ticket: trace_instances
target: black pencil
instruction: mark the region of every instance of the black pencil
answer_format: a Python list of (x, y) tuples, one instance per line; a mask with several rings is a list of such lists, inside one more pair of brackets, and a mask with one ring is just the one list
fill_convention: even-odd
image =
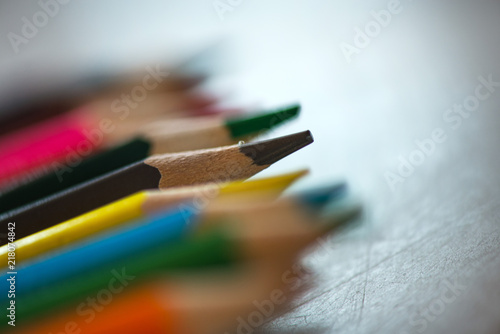
[[(141, 190), (150, 189), (163, 189), (179, 186), (228, 181), (248, 178), (263, 170), (276, 162), (313, 142), (310, 130), (269, 140), (246, 144), (227, 146), (219, 148), (152, 156), (146, 159), (80, 185), (9, 212), (0, 216), (0, 230), (7, 231), (8, 222), (16, 222), (16, 239), (19, 239), (94, 209)], [(2, 236), (1, 244), (6, 244), (6, 237)]]

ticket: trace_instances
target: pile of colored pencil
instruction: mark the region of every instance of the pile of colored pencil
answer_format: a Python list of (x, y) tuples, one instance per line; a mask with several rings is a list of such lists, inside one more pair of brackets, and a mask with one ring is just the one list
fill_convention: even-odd
[(200, 80), (178, 75), (164, 81), (142, 101), (115, 106), (115, 95), (138, 86), (135, 80), (122, 80), (94, 95), (80, 107), (66, 112), (39, 114), (25, 125), (11, 117), (11, 128), (3, 124), (0, 140), (0, 279), (2, 308), (8, 314), (0, 324), (2, 333), (196, 333), (249, 332), (286, 309), (293, 296), (287, 285), (289, 272), (303, 250), (319, 238), (352, 220), (360, 212), (360, 206), (348, 194), (346, 183), (333, 183), (286, 196), (282, 194), (290, 185), (307, 174), (307, 169), (266, 178), (246, 180), (269, 166), (313, 142), (312, 133), (306, 131), (268, 140), (250, 141), (263, 133), (299, 115), (299, 105), (255, 113), (217, 108), (218, 100), (196, 92)]

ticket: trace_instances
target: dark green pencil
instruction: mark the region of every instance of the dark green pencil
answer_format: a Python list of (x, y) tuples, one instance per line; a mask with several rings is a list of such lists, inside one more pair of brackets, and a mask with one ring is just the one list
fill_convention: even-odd
[(179, 122), (175, 121), (166, 129), (160, 124), (152, 124), (150, 131), (146, 134), (83, 160), (78, 166), (72, 166), (61, 164), (55, 164), (52, 172), (32, 181), (19, 186), (0, 195), (0, 213), (4, 213), (62, 191), (130, 164), (144, 159), (153, 154), (171, 153), (230, 145), (242, 140), (248, 140), (264, 131), (275, 127), (297, 116), (301, 110), (299, 104), (288, 107), (255, 115), (232, 118), (224, 120), (217, 118), (207, 118), (201, 121), (193, 119), (192, 124), (181, 123), (183, 126), (175, 127)]

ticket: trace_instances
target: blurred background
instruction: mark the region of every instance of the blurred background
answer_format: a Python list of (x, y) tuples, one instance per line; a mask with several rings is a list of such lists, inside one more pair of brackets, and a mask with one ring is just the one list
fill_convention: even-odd
[[(364, 224), (324, 242), (305, 259), (316, 278), (314, 285), (289, 313), (265, 325), (265, 332), (369, 333), (379, 331), (390, 333), (455, 332), (497, 333), (500, 328), (499, 192), (500, 96), (500, 71), (500, 1), (431, 1), (427, 0), (375, 1), (317, 1), (209, 0), (161, 1), (75, 0), (61, 1), (56, 12), (28, 38), (23, 37), (23, 27), (48, 1), (2, 1), (0, 7), (0, 115), (16, 112), (16, 106), (30, 98), (70, 87), (91, 87), (97, 75), (144, 68), (148, 64), (181, 64), (195, 55), (186, 70), (210, 74), (203, 88), (221, 99), (221, 104), (254, 110), (300, 102), (303, 108), (299, 121), (286, 125), (267, 136), (274, 136), (310, 129), (315, 137), (315, 143), (263, 172), (265, 176), (309, 166), (312, 173), (307, 183), (346, 179), (366, 205)], [(472, 112), (454, 113), (455, 121), (446, 118), (455, 105), (463, 105), (480, 84), (489, 95)], [(443, 135), (427, 153), (417, 143), (433, 138), (435, 129)], [(453, 303), (437, 302), (450, 286), (457, 288)], [(405, 175), (397, 170), (411, 158), (413, 168)]]

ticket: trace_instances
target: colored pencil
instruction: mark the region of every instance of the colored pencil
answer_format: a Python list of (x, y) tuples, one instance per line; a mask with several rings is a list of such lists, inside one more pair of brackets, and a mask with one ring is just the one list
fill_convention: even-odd
[[(37, 316), (72, 303), (71, 300), (78, 300), (104, 288), (109, 282), (109, 273), (114, 269), (119, 268), (140, 280), (163, 271), (226, 264), (238, 261), (272, 257), (291, 257), (320, 236), (350, 221), (354, 212), (359, 210), (356, 204), (347, 205), (344, 203), (335, 210), (330, 209), (326, 212), (322, 213), (319, 220), (312, 215), (300, 211), (298, 215), (287, 213), (288, 207), (279, 204), (267, 207), (266, 213), (279, 211), (272, 217), (281, 219), (262, 220), (260, 215), (249, 219), (240, 212), (236, 215), (227, 209), (226, 217), (231, 215), (232, 221), (212, 219), (212, 223), (205, 233), (198, 233), (182, 242), (176, 241), (172, 242), (169, 238), (177, 236), (177, 232), (163, 236), (163, 241), (154, 246), (150, 246), (145, 249), (139, 249), (108, 263), (101, 262), (99, 266), (90, 267), (63, 278), (55, 275), (50, 282), (40, 276), (40, 268), (47, 272), (53, 269), (60, 273), (60, 268), (54, 265), (65, 263), (57, 260), (44, 267), (34, 267), (18, 273), (17, 284), (33, 272), (38, 272), (41, 281), (31, 280), (36, 284), (31, 286), (24, 284), (17, 286), (19, 306), (16, 313), (25, 319)], [(98, 255), (102, 256), (102, 249), (114, 249), (108, 247), (114, 243), (103, 238), (101, 243), (92, 247), (101, 249)], [(144, 236), (142, 232), (149, 225), (143, 225), (137, 230), (139, 238)], [(255, 210), (255, 207), (247, 207), (246, 211)], [(348, 211), (352, 212), (350, 216), (344, 213)], [(76, 256), (72, 264), (79, 260)], [(125, 233), (132, 236), (131, 230)], [(125, 240), (118, 236), (122, 243)]]
[[(134, 276), (141, 275), (137, 280), (163, 272), (196, 269), (203, 269), (215, 266), (233, 265), (238, 259), (238, 254), (233, 247), (233, 241), (229, 240), (225, 229), (221, 227), (202, 235), (196, 236), (187, 240), (178, 241), (156, 248), (147, 254), (141, 252), (128, 259), (117, 261), (113, 266), (119, 272), (124, 270), (126, 274)], [(42, 289), (30, 292), (32, 297), (28, 294), (18, 295), (17, 300), (16, 314), (25, 321), (44, 316), (54, 311), (71, 305), (73, 301), (83, 299), (107, 284), (112, 278), (111, 269), (105, 267), (90, 271), (79, 277), (74, 277), (51, 287), (47, 286)], [(5, 323), (0, 323), (0, 328), (5, 327)], [(3, 307), (4, 299), (0, 303)]]
[[(78, 164), (78, 160), (90, 155), (95, 151), (103, 148), (108, 144), (119, 142), (135, 134), (141, 135), (137, 140), (144, 141), (142, 150), (146, 150), (150, 154), (175, 152), (228, 145), (248, 137), (298, 115), (299, 106), (294, 106), (283, 110), (266, 113), (222, 120), (217, 117), (205, 117), (201, 120), (195, 121), (191, 119), (180, 120), (169, 126), (169, 121), (161, 121), (161, 130), (150, 131), (146, 128), (141, 134), (136, 129), (139, 125), (143, 125), (150, 121), (145, 114), (141, 113), (142, 120), (132, 120), (132, 126), (127, 126), (123, 122), (113, 121), (109, 118), (90, 116), (88, 110), (94, 110), (89, 108), (55, 119), (0, 140), (0, 186), (21, 180), (26, 173), (43, 167), (52, 164), (52, 169), (59, 169), (65, 165), (66, 170), (72, 169), (66, 165)], [(119, 130), (121, 126), (125, 130)]]
[(308, 131), (291, 135), (253, 143), (229, 146), (219, 148), (153, 156), (78, 186), (44, 199), (8, 212), (0, 217), (0, 228), (6, 231), (9, 222), (16, 222), (16, 238), (20, 239), (34, 233), (139, 191), (149, 189), (164, 189), (179, 186), (245, 179), (250, 177), (265, 169), (276, 162), (313, 142), (312, 134)]
[[(166, 209), (170, 206), (191, 199), (191, 204), (195, 205), (197, 199), (209, 202), (219, 197), (233, 196), (239, 193), (243, 193), (247, 196), (252, 193), (260, 193), (265, 192), (265, 198), (276, 197), (297, 179), (305, 174), (305, 170), (294, 173), (286, 174), (269, 178), (251, 180), (244, 182), (239, 181), (223, 184), (214, 184), (176, 188), (160, 191), (146, 191), (137, 193), (114, 202), (107, 205), (41, 231), (16, 241), (16, 259), (23, 262), (46, 252), (84, 239), (92, 235), (121, 224), (126, 224), (141, 218), (154, 215)], [(0, 248), (0, 264), (2, 258), (7, 259), (8, 247), (5, 245)], [(201, 206), (192, 206), (203, 210)]]
[(300, 106), (296, 104), (267, 111), (222, 117), (220, 115), (171, 119), (159, 118), (144, 118), (127, 123), (109, 134), (109, 140), (112, 144), (132, 135), (136, 134), (144, 136), (152, 141), (156, 140), (159, 143), (152, 143), (152, 151), (156, 153), (168, 153), (227, 145), (233, 143), (237, 140), (248, 140), (260, 133), (274, 128), (298, 116), (300, 111)]
[[(169, 242), (172, 238), (177, 239), (193, 231), (206, 228), (205, 225), (212, 226), (211, 221), (241, 221), (255, 229), (270, 231), (288, 224), (293, 228), (294, 220), (288, 221), (273, 222), (266, 230), (266, 226), (273, 219), (256, 219), (251, 211), (258, 210), (266, 214), (274, 210), (270, 217), (286, 215), (281, 211), (287, 210), (303, 219), (307, 216), (313, 218), (317, 209), (334, 198), (345, 194), (345, 187), (343, 183), (326, 189), (316, 190), (300, 195), (283, 199), (277, 202), (267, 203), (263, 207), (252, 202), (268, 202), (267, 198), (250, 198), (244, 195), (238, 200), (238, 204), (243, 204), (243, 208), (234, 208), (234, 202), (229, 206), (225, 205), (218, 209), (212, 210), (210, 205), (203, 211), (195, 207), (178, 205), (158, 217), (108, 230), (104, 233), (96, 235), (90, 240), (86, 240), (59, 251), (59, 255), (52, 256), (39, 251), (45, 247), (43, 242), (51, 233), (47, 230), (28, 237), (35, 241), (30, 244), (24, 244), (21, 240), (16, 249), (16, 259), (25, 265), (17, 268), (20, 278), (17, 282), (18, 291), (25, 294), (35, 287), (83, 273), (88, 270), (144, 250)], [(77, 241), (81, 240), (81, 230), (75, 232), (70, 228), (63, 233), (54, 226), (58, 239), (76, 239), (71, 236), (79, 237)], [(30, 249), (36, 249), (42, 256), (29, 263), (27, 254)], [(1, 281), (0, 286), (7, 285), (7, 280)], [(101, 255), (103, 249), (108, 251)], [(251, 218), (242, 218), (247, 216)]]
[(178, 93), (174, 94), (156, 94), (149, 98), (148, 105), (137, 103), (137, 106), (127, 108), (126, 112), (118, 107), (112, 108), (110, 103), (103, 101), (99, 101), (79, 107), (62, 115), (48, 119), (42, 123), (36, 124), (8, 135), (0, 136), (0, 150), (3, 156), (4, 152), (10, 153), (27, 147), (29, 143), (41, 142), (50, 138), (55, 138), (66, 131), (91, 132), (95, 129), (99, 129), (100, 124), (103, 118), (107, 118), (107, 123), (115, 123), (114, 126), (119, 126), (130, 118), (135, 117), (160, 116), (175, 111), (195, 109), (203, 108), (214, 103), (213, 99), (185, 93), (181, 94)]
[[(92, 74), (86, 78), (78, 79), (68, 88), (68, 84), (51, 87), (49, 91), (33, 92), (27, 96), (25, 91), (21, 98), (12, 100), (0, 106), (2, 110), (9, 110), (0, 116), (0, 136), (18, 131), (22, 129), (66, 113), (81, 105), (86, 103), (98, 96), (106, 95), (110, 97), (119, 98), (122, 93), (129, 92), (136, 86), (141, 86), (142, 81), (147, 73), (130, 75), (125, 74), (117, 75)], [(205, 80), (207, 76), (196, 75), (176, 74), (172, 73), (159, 83), (154, 92), (173, 92), (186, 91), (197, 87)]]
[[(66, 311), (44, 319), (31, 325), (16, 329), (15, 333), (44, 334), (68, 330), (68, 324), (86, 334), (127, 334), (146, 333), (150, 334), (165, 333), (223, 333), (236, 327), (236, 319), (249, 313), (255, 309), (255, 300), (267, 300), (274, 290), (282, 292), (278, 297), (281, 302), (274, 307), (278, 315), (284, 306), (283, 301), (289, 298), (281, 278), (281, 273), (291, 266), (290, 259), (270, 259), (264, 263), (250, 264), (239, 268), (225, 269), (199, 276), (195, 279), (186, 275), (178, 276), (163, 276), (137, 284), (131, 284), (124, 287), (119, 294), (115, 294), (112, 301), (100, 309), (101, 312), (90, 312), (91, 308), (88, 304), (70, 305)], [(82, 318), (81, 312), (88, 317)], [(78, 308), (80, 312), (74, 312)]]
[(176, 121), (169, 126), (162, 124), (160, 130), (149, 130), (146, 135), (142, 136), (83, 160), (77, 166), (54, 163), (52, 172), (48, 174), (4, 193), (0, 195), (0, 214), (59, 192), (110, 172), (116, 169), (146, 158), (152, 154), (170, 153), (230, 145), (244, 139), (246, 140), (297, 116), (300, 110), (299, 106), (295, 105), (289, 107), (255, 115), (232, 118), (225, 120), (214, 118), (201, 121), (190, 120)]

